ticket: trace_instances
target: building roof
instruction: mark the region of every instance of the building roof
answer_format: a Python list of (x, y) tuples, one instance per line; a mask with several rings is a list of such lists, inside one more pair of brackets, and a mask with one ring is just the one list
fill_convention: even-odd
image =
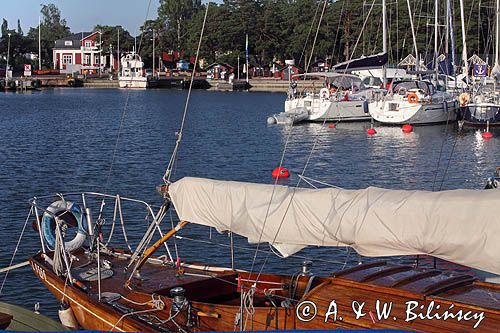
[(62, 49), (80, 49), (81, 43), (82, 40), (87, 38), (96, 33), (100, 33), (99, 31), (95, 31), (93, 32), (84, 32), (74, 33), (62, 38), (55, 41), (55, 47), (53, 48)]

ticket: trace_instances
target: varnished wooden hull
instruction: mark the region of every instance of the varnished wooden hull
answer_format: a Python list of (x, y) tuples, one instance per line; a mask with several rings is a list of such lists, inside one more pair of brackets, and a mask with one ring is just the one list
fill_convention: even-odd
[[(256, 275), (226, 270), (213, 271), (190, 269), (180, 273), (175, 267), (147, 264), (141, 273), (149, 279), (133, 279), (126, 288), (126, 275), (119, 260), (113, 261), (115, 276), (102, 282), (102, 291), (120, 294), (122, 298), (114, 303), (98, 302), (95, 282), (83, 282), (65, 285), (65, 278), (56, 276), (40, 254), (30, 259), (33, 270), (38, 277), (57, 299), (68, 302), (81, 326), (88, 330), (141, 331), (178, 330), (178, 326), (187, 331), (234, 331), (242, 328), (246, 330), (269, 330), (357, 328), (385, 328), (432, 332), (470, 332), (478, 321), (477, 332), (497, 332), (500, 325), (500, 286), (481, 283), (468, 276), (447, 277), (434, 270), (415, 270), (410, 267), (381, 264), (362, 265), (330, 277), (300, 277), (296, 286), (292, 284), (293, 278), (279, 275), (260, 275), (253, 297), (253, 311), (240, 311), (240, 290), (248, 291), (255, 282)], [(168, 290), (181, 285), (186, 291), (186, 298), (190, 301), (189, 314), (187, 310), (171, 320), (172, 299), (168, 295)], [(445, 310), (454, 313), (469, 314), (468, 320), (427, 318), (436, 314), (444, 314)], [(413, 315), (420, 314), (423, 318), (408, 319), (408, 302), (415, 302), (419, 305), (411, 311)], [(380, 318), (379, 313), (384, 304), (392, 308), (386, 319)], [(296, 289), (293, 306), (284, 303), (292, 289)], [(155, 307), (153, 300), (161, 300), (164, 308)], [(434, 309), (429, 316), (426, 312), (432, 303)], [(131, 309), (140, 313), (126, 315)], [(356, 318), (355, 308), (360, 311), (360, 317)], [(308, 283), (313, 287), (305, 294)]]

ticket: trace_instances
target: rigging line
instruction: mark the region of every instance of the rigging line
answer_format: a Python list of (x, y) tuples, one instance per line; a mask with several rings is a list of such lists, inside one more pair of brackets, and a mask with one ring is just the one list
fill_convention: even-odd
[(447, 175), (448, 171), (455, 148), (459, 138), (460, 132), (456, 135), (454, 143), (451, 150), (450, 155), (448, 159), (448, 162), (445, 169), (441, 182), (439, 189), (439, 191), (441, 191), (445, 180)]
[(310, 28), (308, 34), (304, 43), (304, 45), (299, 61), (299, 66), (300, 66), (302, 59), (305, 54), (308, 41), (310, 37), (314, 23), (316, 20), (317, 15), (321, 2), (318, 2), (318, 4), (316, 7), (316, 9), (313, 20), (311, 22)]
[(328, 0), (325, 0), (321, 15), (318, 22), (318, 25), (313, 43), (309, 60), (305, 69), (305, 72), (308, 72), (309, 67), (312, 60), (313, 55), (317, 39), (321, 25), (322, 20), (328, 3)]
[[(107, 192), (110, 180), (112, 175), (118, 149), (119, 142), (122, 134), (125, 117), (129, 102), (131, 93), (131, 91), (129, 88), (126, 98), (124, 108), (121, 115), (120, 120), (117, 136), (114, 147), (112, 155), (111, 163), (109, 168), (107, 177), (104, 188), (104, 192)], [(144, 26), (149, 16), (149, 13), (152, 0), (149, 0), (144, 21)], [(138, 50), (135, 51), (139, 54), (141, 49), (144, 36), (144, 31), (142, 31)], [(132, 81), (132, 76), (131, 79)]]
[[(213, 241), (203, 240), (185, 236), (176, 235), (173, 238), (181, 240), (185, 240), (194, 242), (199, 243), (213, 245), (220, 247), (227, 248), (231, 246), (229, 245)], [(309, 260), (316, 262), (321, 262), (326, 264), (343, 265), (344, 262), (329, 260), (319, 258), (315, 257), (314, 258), (300, 255), (294, 254), (288, 257), (292, 259)], [(255, 249), (249, 247), (234, 245), (235, 249), (247, 251), (254, 251)], [(268, 250), (259, 250), (260, 253), (268, 253)]]
[[(300, 177), (296, 185), (293, 189), (291, 196), (286, 209), (271, 243), (270, 244), (274, 244), (280, 231), (293, 200), (301, 181)], [(365, 28), (367, 23), (375, 4), (375, 0), (373, 0), (372, 4), (362, 27), (360, 34), (357, 39), (352, 51), (350, 58), (348, 60), (352, 59), (361, 39), (361, 35)], [(319, 135), (316, 137), (303, 169), (301, 173), (301, 176), (304, 176), (313, 154), (316, 149), (317, 145), (319, 141)], [(256, 281), (260, 277), (272, 251), (268, 251), (267, 255), (263, 263), (256, 279)], [(326, 123), (326, 116), (321, 127), (324, 128)], [(265, 223), (261, 231), (261, 236), (265, 225)], [(344, 71), (344, 75), (347, 71), (347, 67)], [(256, 258), (254, 255), (254, 262)], [(259, 238), (259, 244), (261, 239)], [(253, 268), (254, 263), (252, 263)], [(270, 201), (269, 207), (271, 203)], [(319, 24), (318, 29), (319, 31)], [(266, 218), (267, 221), (267, 215)]]
[(199, 56), (199, 53), (204, 33), (208, 12), (210, 1), (208, 1), (206, 7), (203, 23), (198, 44), (197, 49), (194, 66), (191, 75), (190, 83), (185, 105), (182, 119), (181, 126), (177, 135), (177, 140), (164, 176), (163, 179), (166, 185), (170, 183), (171, 171), (176, 161), (178, 152), (182, 138), (190, 99), (192, 88)]
[[(450, 114), (451, 114), (450, 111), (447, 118), (446, 125), (444, 134), (444, 138), (441, 145), (439, 155), (437, 164), (432, 185), (432, 191), (436, 190), (435, 189), (435, 186), (437, 179), (438, 174), (442, 156), (443, 152), (444, 146), (446, 142), (447, 135), (449, 122)], [(444, 103), (447, 103), (445, 99)], [(447, 106), (446, 109), (448, 109)]]
[[(253, 272), (258, 252), (262, 238), (269, 214), (269, 213), (274, 196), (276, 187), (279, 177), (276, 177), (270, 199), (267, 207), (266, 212), (261, 230), (259, 236), (259, 238), (253, 259), (250, 272)], [(286, 139), (285, 144), (281, 158), (279, 168), (281, 168), (285, 157), (291, 135), (293, 128), (293, 121), (289, 127), (289, 131)], [(328, 0), (325, 0), (323, 10), (319, 20), (315, 39), (314, 39), (312, 48), (311, 53), (311, 59), (313, 54), (315, 46), (316, 40), (321, 24), (321, 23), (326, 6)], [(308, 66), (305, 67), (305, 73), (309, 72), (308, 71)]]
[[(31, 206), (30, 210), (24, 224), (15, 248), (11, 259), (8, 267), (12, 266), (14, 260), (18, 250), (21, 241), (25, 231), (28, 222), (33, 213), (34, 207), (35, 206)], [(9, 269), (5, 274), (4, 278), (0, 287), (0, 295), (1, 295), (7, 278), (10, 271)]]
[[(341, 11), (340, 12), (339, 19), (334, 41), (333, 46), (331, 57), (331, 65), (333, 65), (333, 59), (335, 52), (335, 50), (339, 33), (341, 21), (343, 14), (345, 3), (346, 1), (344, 0), (342, 3)], [(364, 12), (364, 9), (363, 10)], [(340, 50), (340, 47), (339, 48)]]

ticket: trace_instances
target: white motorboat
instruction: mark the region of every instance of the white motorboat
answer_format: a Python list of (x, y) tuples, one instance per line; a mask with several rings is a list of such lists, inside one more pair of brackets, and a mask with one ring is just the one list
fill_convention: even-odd
[(374, 120), (384, 124), (430, 124), (441, 123), (456, 120), (456, 108), (457, 104), (452, 95), (445, 92), (436, 91), (435, 87), (430, 82), (414, 80), (415, 81), (405, 81), (395, 82), (389, 92), (383, 100), (374, 101), (370, 108), (370, 113)]
[(285, 113), (297, 114), (297, 110), (307, 111), (306, 121), (366, 121), (371, 119), (369, 112), (369, 101), (373, 96), (378, 95), (382, 98), (383, 94), (382, 90), (378, 89), (368, 89), (360, 92), (361, 80), (357, 75), (326, 72), (321, 73), (308, 73), (306, 77), (325, 78), (324, 87), (317, 92), (312, 91), (301, 93), (297, 93), (297, 88), (293, 82), (285, 104)]
[(140, 56), (136, 52), (132, 52), (124, 55), (121, 59), (121, 70), (119, 78), (119, 84), (120, 88), (148, 88), (148, 80), (143, 69), (144, 65)]

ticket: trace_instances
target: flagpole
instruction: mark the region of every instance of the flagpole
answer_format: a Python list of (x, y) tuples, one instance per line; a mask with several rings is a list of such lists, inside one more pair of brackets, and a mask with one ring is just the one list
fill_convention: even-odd
[(246, 35), (246, 46), (245, 50), (246, 54), (246, 82), (249, 83), (249, 62), (248, 45), (248, 32)]

